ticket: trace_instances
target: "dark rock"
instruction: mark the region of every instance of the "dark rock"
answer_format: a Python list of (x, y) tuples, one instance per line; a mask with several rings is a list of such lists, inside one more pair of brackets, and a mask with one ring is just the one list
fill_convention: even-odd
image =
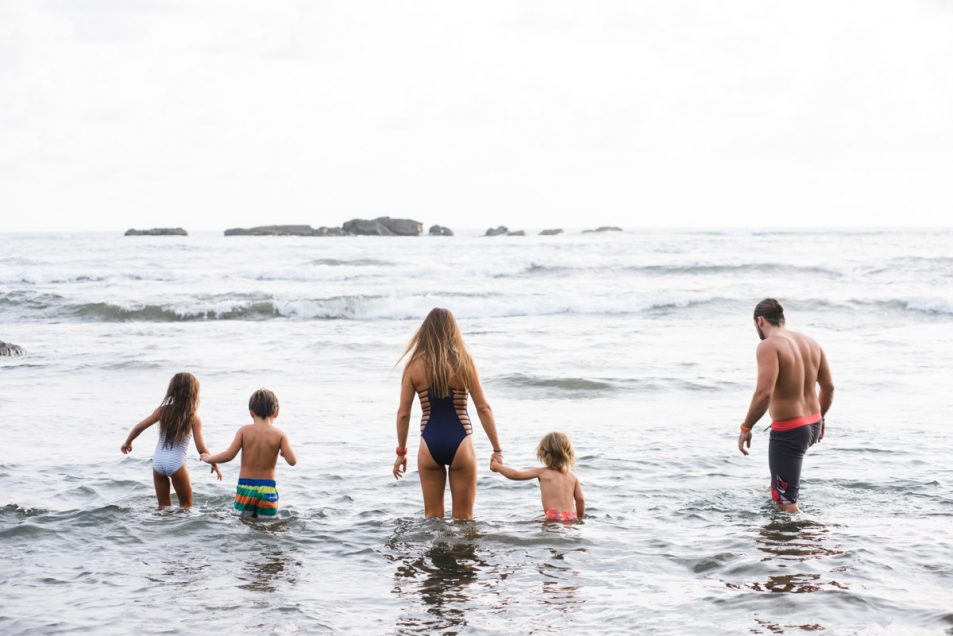
[(314, 236), (345, 236), (346, 232), (340, 227), (330, 227), (322, 226), (314, 230)]
[(417, 236), (421, 234), (423, 230), (423, 224), (417, 221), (409, 219), (393, 219), (389, 217), (380, 217), (374, 220), (380, 223), (386, 227), (392, 234), (400, 236)]
[(496, 228), (491, 228), (486, 231), (485, 236), (491, 236), (506, 235), (508, 232), (508, 228), (505, 226), (499, 226)]
[(609, 232), (610, 231), (617, 232), (621, 232), (622, 228), (614, 226), (601, 226), (595, 229), (588, 229), (583, 231), (583, 233)]
[(525, 231), (521, 230), (517, 231), (511, 231), (507, 232), (506, 236), (526, 236)]
[(564, 233), (562, 229), (556, 228), (558, 229), (546, 229), (542, 230), (539, 234), (543, 236), (550, 236)]
[(233, 228), (225, 230), (224, 235), (227, 236), (311, 236), (315, 235), (315, 231), (310, 225), (270, 225), (268, 226), (258, 226), (250, 228)]
[(0, 356), (19, 356), (24, 354), (23, 350), (20, 346), (0, 341)]
[(344, 223), (342, 227), (343, 231), (348, 235), (375, 236), (390, 236), (394, 234), (382, 223), (376, 220), (353, 219)]
[(124, 236), (188, 236), (186, 230), (180, 227), (175, 228), (153, 228), (145, 230), (130, 229), (125, 232)]
[(436, 225), (432, 225), (429, 230), (429, 234), (432, 236), (453, 236), (454, 234), (451, 229), (444, 226)]

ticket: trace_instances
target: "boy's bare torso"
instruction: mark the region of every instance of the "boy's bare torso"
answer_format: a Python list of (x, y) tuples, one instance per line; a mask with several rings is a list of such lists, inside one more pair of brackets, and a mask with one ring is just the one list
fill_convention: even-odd
[(546, 468), (539, 474), (540, 493), (543, 507), (546, 510), (554, 509), (562, 512), (575, 510), (574, 495), (577, 479), (573, 473), (569, 472), (565, 473)]
[(241, 464), (240, 477), (251, 479), (267, 479), (274, 480), (276, 464), (284, 434), (281, 430), (272, 425), (261, 423), (257, 423), (244, 426), (240, 430), (242, 438), (241, 445)]

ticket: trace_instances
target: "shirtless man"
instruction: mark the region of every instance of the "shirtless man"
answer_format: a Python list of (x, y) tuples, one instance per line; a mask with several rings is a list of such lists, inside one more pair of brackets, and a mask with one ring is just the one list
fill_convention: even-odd
[(273, 424), (279, 413), (278, 399), (271, 390), (259, 389), (253, 393), (249, 401), (249, 413), (254, 423), (240, 427), (230, 447), (219, 454), (202, 453), (200, 457), (202, 461), (212, 464), (230, 462), (241, 450), (241, 468), (233, 508), (243, 516), (260, 517), (276, 517), (279, 498), (275, 480), (275, 470), (278, 457), (282, 456), (289, 465), (294, 466), (297, 460), (287, 435)]
[(747, 456), (752, 437), (751, 429), (767, 410), (773, 420), (769, 448), (772, 499), (786, 512), (796, 512), (801, 469), (805, 450), (824, 438), (824, 416), (831, 406), (834, 390), (829, 367), (823, 350), (812, 338), (786, 329), (783, 308), (777, 300), (769, 298), (758, 303), (754, 311), (756, 329), (762, 341), (757, 348), (758, 373), (757, 386), (738, 438), (738, 451)]

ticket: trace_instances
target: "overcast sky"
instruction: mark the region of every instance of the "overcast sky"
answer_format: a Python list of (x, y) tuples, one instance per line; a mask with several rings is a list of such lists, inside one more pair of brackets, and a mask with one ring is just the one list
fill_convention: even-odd
[(181, 226), (194, 230), (272, 223), (338, 224), (352, 217), (402, 216), (459, 227), (574, 227), (611, 223), (629, 227), (949, 225), (953, 208), (953, 4), (950, 0), (770, 1), (646, 1), (310, 2), (67, 0), (3, 0), (0, 11), (0, 230), (120, 230), (128, 227)]

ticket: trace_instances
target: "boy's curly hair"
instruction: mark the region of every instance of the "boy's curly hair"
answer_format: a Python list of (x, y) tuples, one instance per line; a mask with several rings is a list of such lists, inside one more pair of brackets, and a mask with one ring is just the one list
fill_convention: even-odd
[(572, 444), (567, 435), (560, 432), (551, 432), (543, 437), (539, 443), (536, 451), (537, 457), (548, 468), (562, 472), (568, 472), (575, 463), (575, 454)]

